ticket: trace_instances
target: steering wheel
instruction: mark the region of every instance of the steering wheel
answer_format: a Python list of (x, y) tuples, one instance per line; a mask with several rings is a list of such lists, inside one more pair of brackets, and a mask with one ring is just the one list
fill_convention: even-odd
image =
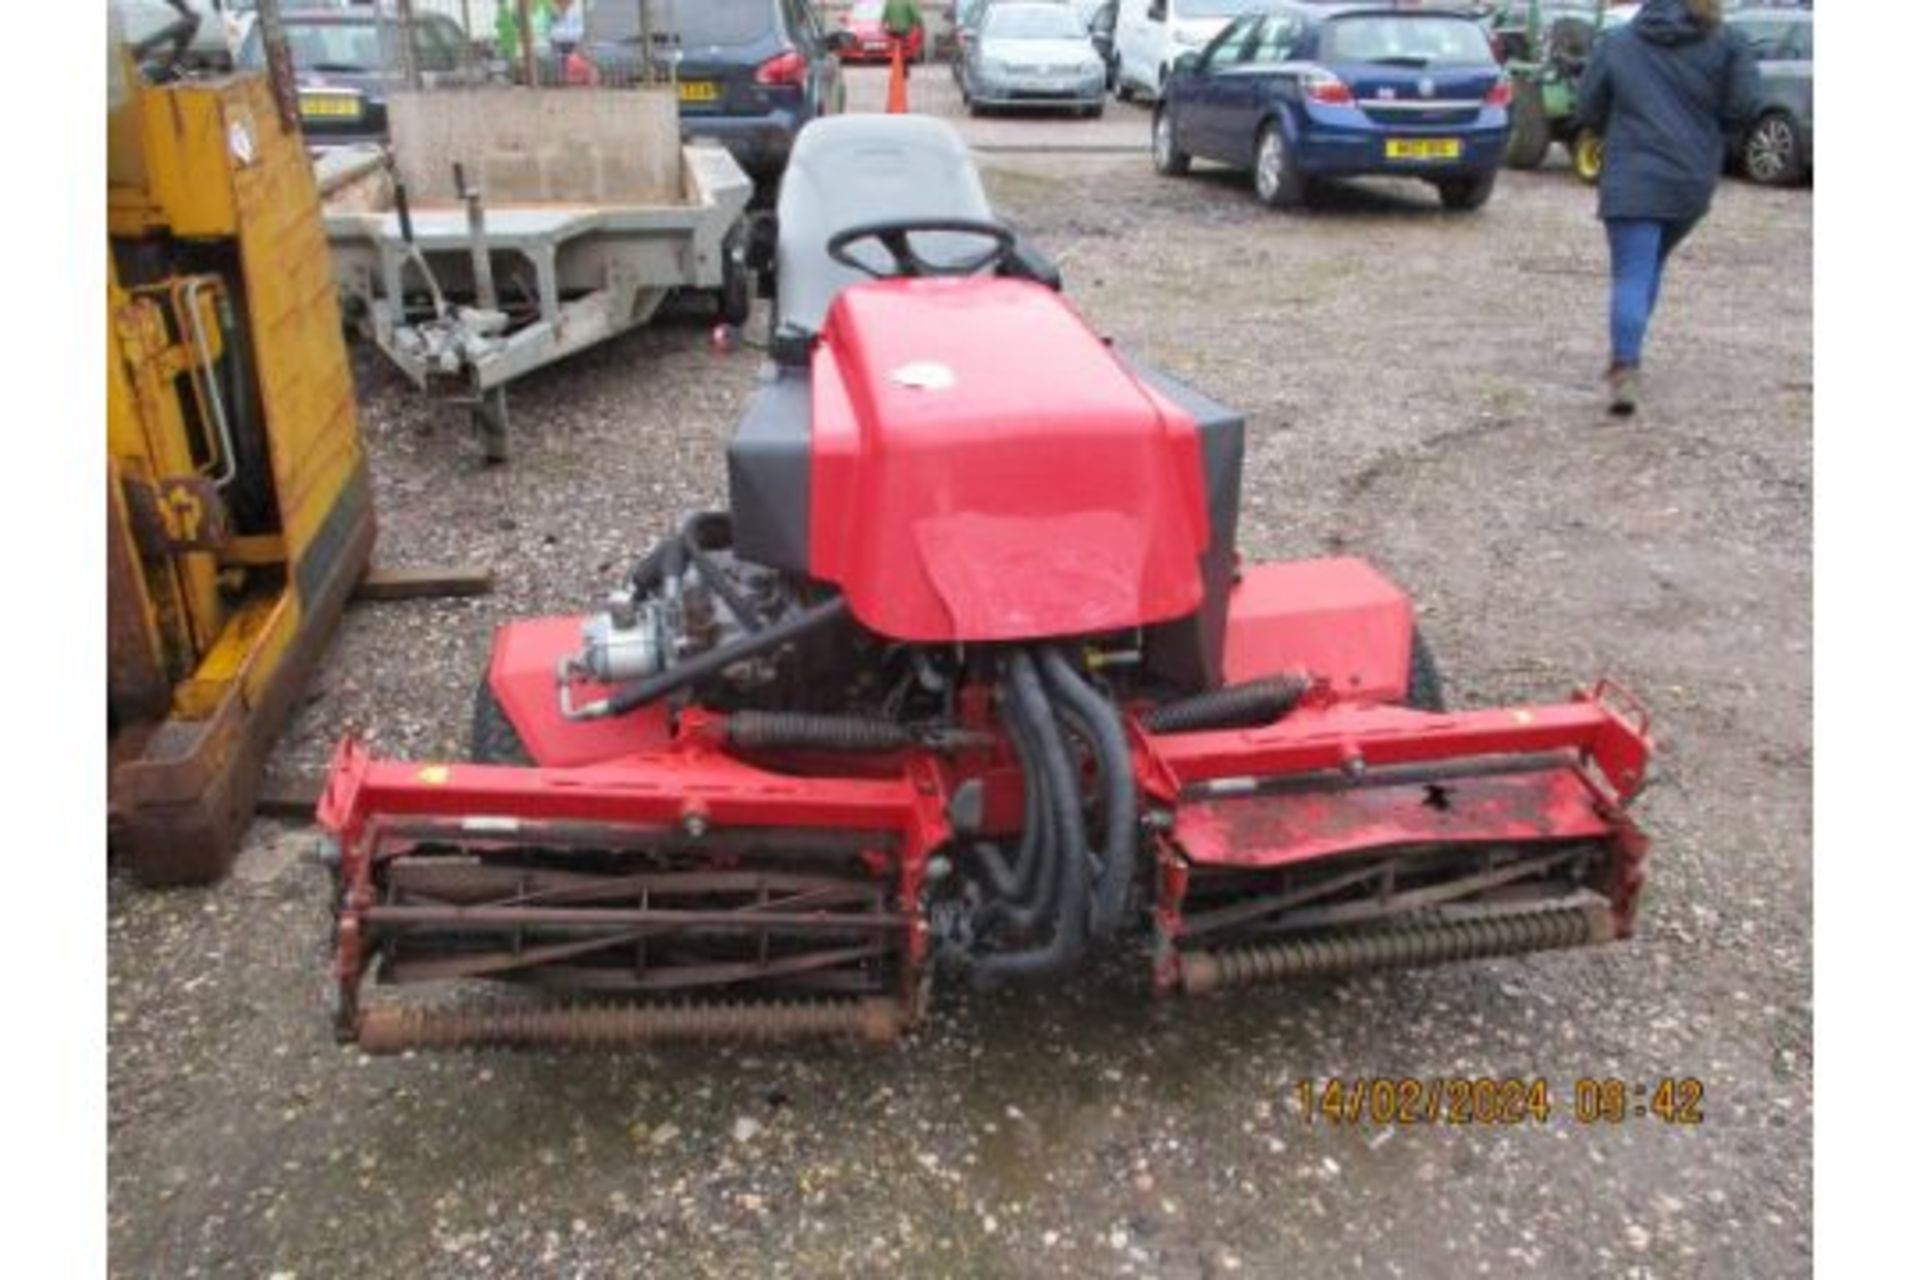
[[(833, 260), (875, 279), (902, 277), (955, 277), (972, 275), (988, 267), (998, 267), (1016, 248), (1016, 237), (1010, 229), (998, 222), (964, 218), (906, 218), (868, 222), (848, 227), (830, 237), (825, 250)], [(920, 256), (909, 241), (912, 233), (954, 233), (989, 240), (985, 250), (961, 259), (934, 263)], [(851, 246), (873, 240), (886, 251), (893, 269), (878, 270), (852, 253)]]

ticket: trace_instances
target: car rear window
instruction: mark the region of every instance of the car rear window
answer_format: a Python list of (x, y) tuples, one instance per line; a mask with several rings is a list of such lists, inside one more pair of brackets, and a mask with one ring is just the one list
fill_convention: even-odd
[(1371, 63), (1420, 67), (1450, 67), (1486, 65), (1494, 61), (1489, 41), (1481, 27), (1469, 21), (1450, 17), (1403, 15), (1358, 15), (1328, 21), (1321, 42), (1321, 60), (1338, 63)]
[[(775, 29), (775, 0), (656, 0), (652, 7), (653, 22), (661, 31), (677, 33), (682, 46), (722, 46), (751, 44), (761, 41)], [(587, 14), (586, 31), (589, 41), (631, 44), (639, 39), (639, 5), (621, 0), (597, 0)]]

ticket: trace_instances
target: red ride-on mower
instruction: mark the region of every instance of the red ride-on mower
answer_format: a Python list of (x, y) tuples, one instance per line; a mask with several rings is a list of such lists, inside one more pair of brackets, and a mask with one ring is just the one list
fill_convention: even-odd
[[(924, 1015), (935, 976), (982, 984), (1065, 980), (1096, 950), (1137, 951), (1157, 991), (1200, 994), (1261, 983), (1606, 942), (1631, 931), (1646, 844), (1623, 810), (1642, 784), (1650, 750), (1643, 716), (1600, 687), (1563, 705), (1443, 712), (1406, 595), (1361, 560), (1242, 563), (1234, 553), (1244, 432), (1241, 416), (1107, 346), (1062, 297), (1048, 262), (992, 216), (964, 147), (947, 126), (922, 117), (859, 116), (810, 124), (797, 142), (772, 233), (753, 242), (775, 304), (771, 367), (728, 451), (732, 511), (697, 514), (642, 557), (603, 612), (505, 626), (478, 694), (471, 763), (378, 762), (353, 741), (340, 747), (319, 814), (338, 864), (338, 1030), (370, 1052), (481, 1045), (623, 1045), (678, 1037), (894, 1036)], [(384, 984), (455, 984), (446, 997), (401, 1001), (364, 990), (369, 972)], [(519, 989), (477, 1001), (459, 980), (483, 978)]]

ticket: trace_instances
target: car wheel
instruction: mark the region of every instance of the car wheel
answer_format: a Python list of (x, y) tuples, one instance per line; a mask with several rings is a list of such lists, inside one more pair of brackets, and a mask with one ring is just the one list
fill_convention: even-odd
[(1253, 180), (1256, 194), (1263, 204), (1276, 208), (1293, 208), (1301, 204), (1306, 194), (1306, 183), (1296, 168), (1294, 159), (1277, 122), (1270, 121), (1262, 127), (1256, 146)]
[(1081, 113), (1085, 118), (1098, 119), (1104, 115), (1104, 103), (1095, 103), (1083, 107)]
[(1749, 132), (1742, 146), (1742, 166), (1749, 179), (1767, 185), (1784, 186), (1796, 184), (1803, 179), (1805, 167), (1798, 131), (1790, 117), (1775, 111), (1763, 116)]
[(1498, 171), (1489, 171), (1481, 174), (1463, 178), (1441, 180), (1436, 184), (1444, 207), (1452, 211), (1470, 211), (1479, 209), (1486, 204), (1495, 187)]
[(1539, 84), (1532, 80), (1516, 80), (1513, 87), (1513, 96), (1510, 112), (1510, 131), (1505, 161), (1508, 166), (1520, 170), (1533, 170), (1539, 168), (1551, 147), (1552, 136)]
[(1165, 176), (1185, 176), (1190, 170), (1191, 156), (1175, 147), (1170, 112), (1164, 106), (1156, 110), (1153, 120), (1152, 139), (1152, 154), (1155, 171)]

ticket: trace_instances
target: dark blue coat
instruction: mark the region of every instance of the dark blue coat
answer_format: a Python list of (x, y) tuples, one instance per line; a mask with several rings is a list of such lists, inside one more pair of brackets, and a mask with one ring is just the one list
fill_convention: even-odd
[(1743, 128), (1757, 95), (1757, 74), (1750, 49), (1725, 26), (1706, 27), (1691, 15), (1684, 0), (1649, 0), (1626, 27), (1608, 33), (1598, 41), (1579, 88), (1578, 112), (1581, 124), (1605, 134), (1605, 159), (1600, 185), (1599, 215), (1603, 218), (1695, 219), (1706, 212), (1725, 160), (1726, 136)]

